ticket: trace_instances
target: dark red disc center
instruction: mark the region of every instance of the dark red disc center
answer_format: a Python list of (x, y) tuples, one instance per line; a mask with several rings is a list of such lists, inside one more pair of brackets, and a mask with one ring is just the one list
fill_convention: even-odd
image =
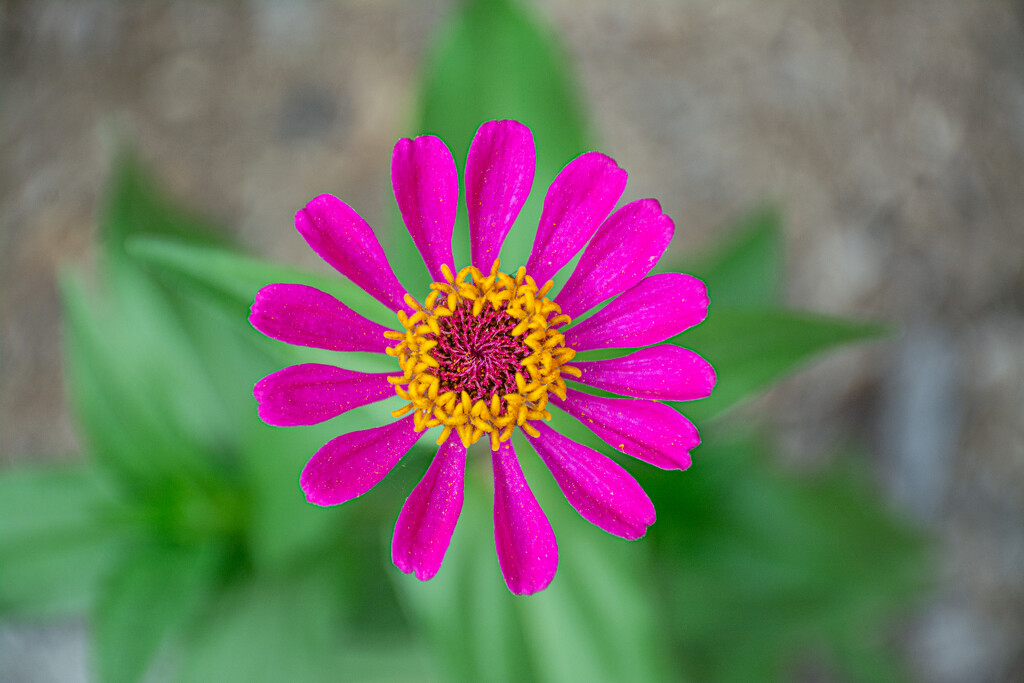
[(519, 321), (501, 310), (496, 310), (490, 305), (485, 305), (479, 316), (473, 316), (471, 310), (472, 302), (456, 307), (451, 316), (438, 317), (440, 335), (427, 334), (426, 339), (437, 339), (438, 343), (429, 353), (440, 365), (435, 371), (438, 377), (441, 393), (466, 391), (474, 402), (481, 399), (489, 401), (493, 394), (503, 395), (517, 392), (515, 374), (523, 368), (519, 362), (531, 354), (531, 350), (524, 342), (526, 333), (514, 336), (512, 332)]

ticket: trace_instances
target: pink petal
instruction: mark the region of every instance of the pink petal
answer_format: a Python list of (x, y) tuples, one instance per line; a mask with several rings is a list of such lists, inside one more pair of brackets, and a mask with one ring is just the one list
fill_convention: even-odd
[(515, 221), (531, 190), (535, 169), (535, 151), (532, 133), (524, 124), (510, 120), (488, 121), (480, 126), (470, 146), (465, 171), (465, 184), (471, 243), (471, 260), (473, 265), (485, 272), (489, 271), (509, 230)]
[(543, 210), (532, 251), (526, 266), (528, 272), (540, 285), (552, 278), (558, 270), (575, 256), (614, 207), (624, 191), (628, 176), (611, 158), (596, 152), (589, 152), (581, 155), (565, 166), (551, 185), (545, 198)]
[(349, 206), (332, 195), (324, 194), (315, 198), (296, 214), (295, 220), (296, 228), (314, 251), (330, 265), (392, 310), (408, 310), (402, 299), (406, 293), (393, 272), (382, 248), (369, 225)]
[(330, 365), (310, 363), (287, 367), (263, 378), (255, 385), (254, 396), (259, 404), (258, 409), (260, 418), (267, 424), (280, 427), (317, 424), (337, 416), (353, 408), (379, 401), (395, 395), (395, 387), (386, 380), (390, 376), (400, 376), (400, 373), (369, 374), (344, 369)]
[(403, 573), (414, 573), (420, 581), (430, 580), (440, 568), (462, 508), (466, 457), (466, 450), (459, 439), (453, 437), (445, 441), (438, 451), (426, 473), (407, 499), (397, 520), (392, 543), (392, 560)]
[(534, 448), (548, 467), (569, 503), (588, 521), (610, 533), (631, 540), (641, 538), (656, 518), (654, 505), (642, 488), (628, 472), (609, 458), (556, 432), (543, 423), (536, 423), (541, 434), (538, 438), (528, 437)]
[(510, 440), (505, 440), (492, 455), (495, 488), (494, 506), (495, 541), (499, 564), (509, 590), (513, 593), (523, 595), (535, 593), (547, 587), (553, 578), (557, 568), (558, 550), (553, 530), (526, 482)]
[(652, 199), (642, 199), (622, 207), (600, 226), (585, 250), (576, 268), (554, 301), (560, 305), (562, 313), (574, 318), (601, 302), (620, 293), (636, 284), (652, 269), (666, 249), (673, 235), (674, 225), (671, 219), (661, 211), (660, 203)]
[(595, 361), (575, 361), (571, 364), (583, 373), (576, 381), (611, 392), (627, 396), (660, 400), (684, 401), (705, 398), (710, 395), (716, 381), (716, 374), (711, 365), (695, 352), (667, 344), (643, 349), (620, 358)]
[(458, 203), (459, 184), (455, 163), (451, 153), (445, 144), (436, 136), (421, 136), (414, 139), (401, 139), (394, 147), (392, 163), (392, 180), (395, 197), (407, 228), (422, 256), (433, 279), (437, 281), (444, 279), (440, 265), (445, 264), (454, 271), (451, 244)]
[(661, 342), (703, 321), (707, 314), (708, 300), (706, 288), (702, 281), (689, 275), (674, 273), (667, 273), (647, 277), (609, 303), (605, 308), (570, 328), (566, 333), (566, 345), (579, 351), (607, 348), (629, 348), (645, 346)]
[(577, 419), (613, 448), (663, 469), (687, 469), (691, 463), (689, 451), (700, 443), (699, 435), (692, 423), (671, 407), (657, 401), (599, 397), (569, 389), (565, 401), (552, 396), (551, 402)]
[(387, 328), (363, 317), (347, 307), (331, 295), (309, 286), (296, 284), (269, 284), (259, 291), (251, 308), (250, 323), (258, 330), (269, 337), (292, 344), (339, 351), (362, 351), (384, 353), (388, 343), (384, 336)]
[(416, 442), (420, 435), (414, 429), (413, 417), (411, 416), (383, 426), (344, 434), (330, 441), (313, 456), (304, 468), (300, 478), (300, 484), (309, 502), (321, 506), (337, 505), (365, 494), (383, 479)]

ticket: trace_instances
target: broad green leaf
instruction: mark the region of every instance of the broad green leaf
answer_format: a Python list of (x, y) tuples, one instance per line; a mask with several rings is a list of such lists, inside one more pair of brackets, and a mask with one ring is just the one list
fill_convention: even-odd
[(707, 318), (701, 325), (673, 338), (669, 342), (697, 351), (712, 364), (717, 374), (717, 383), (712, 396), (702, 401), (676, 404), (686, 414), (699, 421), (715, 416), (773, 383), (817, 355), (845, 344), (879, 338), (892, 331), (882, 324), (854, 321), (803, 312), (768, 309), (721, 309), (712, 307)]
[(272, 263), (249, 257), (227, 249), (190, 243), (179, 240), (153, 237), (137, 237), (128, 242), (127, 250), (134, 257), (198, 289), (215, 300), (231, 315), (245, 321), (256, 293), (263, 285), (280, 282), (306, 284), (330, 293), (344, 302), (349, 307), (370, 319), (392, 327), (396, 324), (393, 314), (360, 288), (341, 276), (326, 276)]
[[(298, 483), (300, 474), (307, 461), (326, 443), (341, 434), (387, 424), (394, 420), (390, 412), (403, 404), (397, 397), (354, 409), (322, 424), (290, 428), (270, 427), (258, 419), (256, 403), (252, 396), (252, 385), (262, 376), (280, 368), (280, 363), (267, 364), (251, 358), (251, 342), (262, 342), (258, 334), (250, 330), (243, 332), (221, 329), (220, 341), (240, 336), (242, 344), (226, 344), (219, 354), (210, 354), (212, 377), (221, 385), (225, 394), (233, 391), (232, 404), (238, 404), (232, 418), (238, 434), (235, 445), (250, 503), (248, 525), (246, 531), (255, 563), (262, 569), (275, 568), (319, 547), (346, 516), (339, 508), (321, 508), (307, 503)], [(322, 361), (362, 371), (387, 371), (395, 369), (392, 358), (378, 354), (334, 354), (325, 351)], [(365, 356), (382, 365), (371, 367), (354, 363), (355, 356)], [(229, 325), (225, 320), (215, 325), (212, 320), (205, 331), (213, 331)], [(296, 351), (294, 360), (299, 360), (304, 350)], [(409, 493), (406, 488), (396, 506)], [(206, 344), (212, 350), (215, 339)], [(365, 505), (363, 500), (353, 505)]]
[(195, 349), (195, 363), (210, 385), (213, 398), (224, 416), (225, 433), (219, 447), (236, 451), (247, 433), (263, 424), (256, 418), (256, 405), (252, 390), (257, 380), (282, 366), (273, 351), (278, 344), (255, 332), (245, 317), (231, 316), (191, 290), (186, 290), (185, 295), (179, 297), (177, 322), (187, 339), (187, 343)]
[(87, 464), (24, 466), (0, 471), (0, 544), (23, 542), (39, 535), (82, 528), (102, 523), (103, 517), (115, 503), (116, 492), (97, 469)]
[[(193, 631), (177, 679), (185, 683), (207, 681), (251, 683), (288, 681), (298, 683), (338, 680), (370, 683), (401, 680), (434, 681), (425, 652), (403, 630), (375, 631), (365, 619), (356, 620), (339, 595), (347, 569), (370, 558), (346, 557), (334, 550), (315, 554), (277, 574), (262, 574), (234, 587), (210, 605), (205, 622)], [(388, 602), (378, 595), (367, 596), (378, 610), (389, 607)]]
[(110, 564), (122, 540), (122, 530), (116, 526), (112, 517), (117, 506), (114, 492), (96, 469), (85, 464), (55, 467), (22, 468), (0, 472), (0, 611), (11, 611), (29, 614), (54, 614), (80, 610), (91, 601), (97, 581)]
[(134, 546), (127, 552), (120, 565), (109, 577), (93, 612), (92, 631), (97, 679), (109, 683), (132, 683), (141, 680), (159, 651), (202, 607), (217, 578), (222, 551), (214, 547), (185, 548), (163, 545), (148, 544), (142, 547)]
[(355, 683), (393, 683), (397, 681), (414, 681), (418, 683), (429, 683), (443, 680), (432, 675), (429, 656), (423, 647), (406, 638), (391, 637), (375, 641), (352, 640), (342, 651), (335, 654), (336, 670), (345, 672), (345, 680)]
[[(494, 551), (494, 543), (490, 525), (490, 500), (485, 500), (483, 489), (472, 474), (483, 474), (475, 471), (467, 476), (464, 507), (441, 569), (429, 582), (421, 582), (410, 576), (393, 573), (400, 595), (430, 645), (430, 650), (445, 681), (509, 681), (536, 680), (535, 670), (527, 649), (515, 602), (503, 583)], [(483, 455), (477, 448), (470, 452)]]
[[(342, 433), (389, 422), (398, 399), (361, 407), (323, 425), (286, 429), (269, 427), (258, 420), (252, 386), (257, 380), (282, 366), (282, 362), (314, 361), (334, 364), (361, 371), (386, 371), (394, 368), (392, 359), (374, 354), (342, 354), (298, 348), (265, 339), (247, 322), (247, 308), (258, 287), (272, 281), (302, 281), (331, 291), (352, 305), (366, 294), (340, 277), (326, 278), (257, 261), (226, 250), (201, 247), (163, 239), (138, 238), (129, 243), (129, 253), (150, 262), (162, 271), (196, 286), (183, 302), (179, 324), (188, 331), (191, 343), (196, 344), (198, 361), (228, 418), (223, 421), (231, 429), (220, 445), (244, 466), (236, 484), (246, 487), (249, 504), (246, 534), (256, 564), (262, 569), (277, 567), (322, 542), (323, 536), (340, 519), (336, 510), (324, 510), (307, 504), (298, 484), (298, 477), (306, 461), (326, 442)], [(197, 302), (211, 300), (229, 305), (197, 306)], [(385, 310), (374, 301), (366, 307), (375, 310)]]
[[(592, 666), (594, 671), (582, 679), (617, 681), (630, 679), (655, 681), (668, 679), (664, 649), (666, 644), (655, 623), (657, 595), (649, 590), (647, 546), (622, 540), (590, 524), (571, 507), (542, 462), (525, 440), (517, 438), (516, 449), (531, 486), (558, 536), (560, 561), (559, 573), (549, 589), (524, 605), (523, 616), (532, 645), (545, 656), (538, 657), (543, 678), (553, 681), (569, 680), (586, 666)], [(586, 665), (582, 660), (585, 652), (591, 652)]]
[(329, 537), (331, 529), (337, 527), (343, 515), (339, 508), (324, 509), (307, 503), (298, 482), (303, 466), (323, 444), (338, 434), (330, 433), (323, 427), (313, 428), (279, 429), (260, 424), (253, 426), (243, 439), (241, 456), (245, 465), (246, 484), (251, 494), (251, 509), (245, 533), (256, 565), (261, 570), (272, 569), (286, 563), (295, 557), (313, 551)]
[[(781, 303), (782, 267), (781, 215), (775, 207), (765, 205), (740, 219), (736, 225), (725, 230), (730, 236), (727, 243), (718, 247), (710, 254), (678, 269), (702, 279), (707, 286), (713, 309), (720, 307), (766, 307), (777, 306)], [(660, 270), (678, 270), (671, 265)]]
[(650, 495), (658, 512), (658, 521), (639, 545), (653, 553), (660, 619), (659, 633), (673, 634), (671, 648), (686, 680), (775, 680), (791, 676), (806, 651), (822, 654), (822, 665), (843, 672), (843, 678), (860, 681), (900, 680), (899, 668), (884, 639), (887, 624), (928, 584), (922, 540), (892, 515), (868, 483), (861, 467), (834, 467), (811, 481), (779, 470), (759, 442), (730, 436), (727, 442), (714, 424), (702, 425), (703, 445), (694, 452), (694, 466), (686, 472), (665, 472), (616, 453), (575, 420), (555, 411), (552, 426), (570, 437), (611, 455), (634, 474)]
[(340, 676), (336, 664), (341, 641), (337, 630), (337, 605), (328, 577), (323, 571), (307, 572), (276, 578), (260, 578), (241, 584), (212, 605), (205, 624), (194, 631), (177, 679), (185, 683), (196, 681), (216, 681), (220, 683), (276, 683), (283, 681), (301, 683), (336, 679)]
[(226, 425), (220, 408), (181, 331), (162, 296), (132, 268), (118, 268), (109, 288), (109, 298), (102, 302), (90, 297), (78, 279), (70, 275), (61, 280), (65, 315), (65, 350), (71, 400), (80, 425), (97, 460), (133, 486), (155, 486), (159, 482), (207, 477), (210, 465), (203, 451), (209, 444), (222, 442)]
[[(516, 224), (506, 238), (501, 259), (513, 270), (526, 261), (536, 228), (546, 188), (565, 164), (588, 148), (588, 129), (564, 52), (553, 32), (540, 26), (519, 3), (506, 0), (470, 0), (449, 20), (429, 51), (420, 100), (419, 114), (410, 132), (437, 135), (449, 145), (461, 172), (472, 138), (480, 124), (491, 119), (515, 119), (530, 127), (536, 144), (537, 164), (533, 191)], [(397, 273), (412, 293), (425, 292), (429, 279), (407, 232), (398, 226), (391, 234), (389, 255)], [(460, 208), (453, 244), (456, 265), (469, 263), (468, 235), (464, 208)]]
[(539, 169), (548, 172), (556, 171), (574, 156), (585, 150), (587, 128), (565, 55), (553, 32), (539, 26), (519, 3), (506, 0), (470, 0), (448, 24), (429, 56), (422, 94), (420, 127), (422, 132), (438, 135), (447, 142), (460, 166), (464, 161), (472, 138), (480, 124), (490, 119), (513, 118), (529, 126), (535, 136)]
[(118, 259), (123, 255), (124, 243), (132, 235), (144, 234), (174, 236), (195, 242), (220, 243), (223, 229), (189, 211), (181, 208), (180, 204), (171, 200), (160, 191), (151, 175), (145, 170), (137, 157), (127, 151), (122, 151), (115, 160), (113, 172), (109, 180), (103, 209), (100, 217), (101, 235), (106, 254)]
[(451, 680), (619, 681), (624, 680), (658, 681), (667, 678), (660, 653), (651, 594), (646, 591), (641, 549), (587, 524), (570, 508), (527, 444), (516, 447), (532, 488), (553, 525), (559, 541), (559, 571), (551, 585), (542, 592), (525, 598), (512, 595), (504, 584), (495, 555), (489, 496), (484, 495), (489, 468), (484, 449), (472, 458), (465, 505), (452, 543), (438, 576), (424, 584), (411, 577), (398, 577), (401, 594), (430, 638), (444, 671)]
[[(681, 668), (694, 680), (775, 680), (789, 676), (807, 651), (823, 653), (829, 665), (840, 667), (843, 680), (891, 680), (886, 673), (894, 670), (893, 656), (882, 647), (886, 623), (910, 604), (927, 584), (925, 556), (920, 537), (893, 518), (859, 471), (835, 468), (810, 480), (780, 471), (759, 441), (747, 439), (724, 441), (710, 429), (700, 460), (686, 476), (675, 478), (641, 469), (640, 478), (659, 511), (649, 539), (663, 568), (659, 593), (672, 608), (671, 621)], [(862, 652), (861, 666), (851, 666), (849, 653)]]

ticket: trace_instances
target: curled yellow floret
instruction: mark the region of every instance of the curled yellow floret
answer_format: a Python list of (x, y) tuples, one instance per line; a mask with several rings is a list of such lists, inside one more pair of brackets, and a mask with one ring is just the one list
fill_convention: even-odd
[[(396, 418), (413, 411), (416, 431), (442, 426), (437, 443), (443, 444), (454, 431), (466, 447), (487, 435), (492, 449), (511, 437), (516, 425), (533, 437), (539, 433), (531, 423), (552, 418), (547, 406), (549, 392), (564, 400), (567, 388), (562, 373), (578, 378), (580, 371), (568, 364), (577, 352), (565, 346), (565, 337), (558, 329), (572, 322), (547, 295), (554, 283), (550, 281), (539, 287), (522, 266), (514, 276), (499, 271), (501, 260), (496, 260), (487, 275), (471, 265), (454, 274), (443, 264), (444, 281), (434, 282), (423, 304), (406, 294), (405, 301), (414, 314), (397, 313), (405, 332), (389, 332), (385, 335), (396, 343), (385, 351), (397, 359), (404, 375), (390, 379), (397, 394), (408, 403), (392, 413)], [(480, 349), (467, 348), (466, 343), (480, 340)]]

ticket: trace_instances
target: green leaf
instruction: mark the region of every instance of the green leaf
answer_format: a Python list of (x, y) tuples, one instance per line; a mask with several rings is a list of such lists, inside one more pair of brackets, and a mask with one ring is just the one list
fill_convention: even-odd
[(117, 504), (109, 485), (95, 468), (85, 465), (15, 469), (0, 473), (0, 612), (12, 611), (30, 614), (64, 614), (83, 609), (91, 600), (98, 580), (110, 563), (123, 537), (109, 517)]
[(720, 309), (712, 307), (706, 320), (701, 325), (673, 338), (669, 342), (697, 351), (713, 365), (719, 378), (712, 397), (703, 401), (675, 404), (699, 422), (718, 415), (773, 383), (817, 355), (845, 344), (879, 338), (891, 333), (891, 328), (880, 324), (855, 321), (802, 312), (768, 309)]
[(112, 271), (108, 298), (102, 302), (89, 295), (81, 282), (71, 274), (61, 279), (65, 318), (65, 351), (71, 401), (80, 425), (97, 460), (133, 486), (159, 486), (168, 482), (201, 479), (210, 476), (209, 446), (225, 441), (224, 431), (230, 428), (210, 385), (198, 365), (193, 350), (163, 295), (133, 269), (125, 267)]
[(216, 548), (186, 548), (162, 545), (149, 545), (131, 549), (120, 565), (111, 575), (93, 613), (92, 628), (97, 679), (110, 683), (131, 683), (141, 680), (161, 647), (199, 611), (214, 583), (222, 552)]
[[(493, 119), (516, 119), (532, 129), (536, 146), (537, 160), (534, 188), (515, 226), (509, 233), (502, 250), (502, 260), (508, 264), (523, 265), (529, 253), (546, 188), (565, 164), (588, 148), (587, 125), (565, 55), (555, 34), (539, 25), (519, 3), (506, 0), (471, 0), (448, 21), (429, 52), (420, 101), (420, 112), (412, 132), (434, 134), (442, 138), (452, 150), (459, 168), (464, 168), (470, 142), (480, 124)], [(390, 238), (389, 258), (410, 292), (425, 292), (429, 279), (407, 232), (397, 226)], [(460, 217), (452, 244), (456, 265), (469, 262), (468, 234), (464, 207), (460, 207)]]
[(278, 429), (257, 424), (246, 434), (242, 449), (247, 488), (252, 492), (250, 517), (245, 530), (255, 565), (262, 570), (272, 569), (287, 563), (296, 557), (313, 551), (324, 543), (343, 515), (342, 508), (325, 509), (308, 504), (298, 482), (303, 466), (323, 444), (340, 433), (328, 427), (305, 429)]
[(412, 577), (393, 573), (401, 597), (430, 644), (430, 650), (446, 681), (513, 681), (537, 680), (527, 649), (515, 602), (504, 584), (493, 552), (494, 544), (488, 523), (490, 514), (481, 488), (471, 476), (467, 476), (464, 506), (441, 570), (430, 582), (421, 582)]
[(819, 653), (827, 666), (840, 668), (842, 680), (893, 680), (894, 658), (884, 647), (887, 624), (920, 595), (927, 584), (925, 547), (919, 535), (893, 517), (868, 481), (862, 467), (832, 468), (810, 480), (781, 470), (761, 442), (747, 438), (724, 440), (710, 429), (693, 470), (677, 478), (640, 470), (640, 479), (657, 507), (659, 520), (648, 535), (660, 564), (658, 592), (663, 597), (681, 667), (689, 679), (722, 681), (779, 680), (792, 675), (807, 653)]
[(135, 156), (127, 151), (122, 151), (115, 160), (113, 173), (109, 180), (103, 209), (100, 216), (101, 235), (106, 255), (121, 258), (126, 239), (132, 235), (144, 234), (173, 236), (199, 242), (216, 243), (224, 241), (217, 236), (224, 232), (221, 228), (181, 208), (180, 203), (171, 200), (157, 188), (157, 184)]
[(345, 680), (355, 683), (392, 683), (396, 681), (415, 681), (419, 683), (428, 683), (439, 679), (431, 675), (430, 660), (426, 651), (406, 638), (391, 637), (381, 641), (353, 641), (342, 651), (335, 654), (336, 670), (345, 672)]
[(735, 226), (727, 228), (724, 232), (732, 236), (727, 243), (718, 247), (712, 254), (680, 268), (670, 267), (666, 270), (680, 270), (701, 278), (707, 286), (714, 310), (721, 306), (738, 308), (779, 306), (782, 278), (782, 252), (781, 215), (775, 206), (764, 206), (740, 219)]
[(308, 573), (284, 577), (258, 579), (238, 586), (213, 605), (205, 625), (194, 631), (177, 680), (189, 683), (196, 681), (217, 681), (221, 683), (276, 683), (282, 681), (309, 682), (335, 679), (339, 676), (335, 664), (340, 643), (339, 634), (335, 631), (336, 605), (327, 577), (320, 573)]
[(432, 681), (427, 656), (406, 632), (367, 633), (364, 622), (352, 622), (339, 595), (337, 578), (339, 566), (346, 559), (333, 552), (312, 557), (278, 575), (263, 575), (235, 586), (212, 605), (205, 622), (193, 631), (177, 679), (185, 683), (196, 681), (217, 681), (221, 683), (276, 683), (283, 681), (301, 683), (336, 680), (370, 683), (401, 680)]
[(464, 162), (469, 144), (479, 125), (489, 119), (514, 118), (529, 126), (535, 137), (539, 168), (548, 172), (559, 169), (573, 156), (585, 150), (586, 126), (575, 85), (570, 75), (566, 57), (553, 33), (540, 27), (518, 3), (505, 0), (471, 0), (450, 22), (429, 56), (421, 102), (421, 129), (447, 141), (458, 161)]
[(127, 246), (128, 252), (136, 258), (157, 268), (160, 272), (171, 276), (178, 282), (184, 282), (216, 301), (225, 312), (241, 320), (246, 320), (256, 292), (265, 285), (273, 283), (300, 283), (316, 287), (337, 297), (349, 307), (372, 320), (394, 327), (395, 319), (393, 314), (360, 288), (341, 276), (325, 276), (248, 257), (227, 249), (205, 246), (167, 238), (139, 237), (131, 240)]
[[(259, 422), (251, 387), (261, 377), (281, 367), (281, 362), (320, 361), (364, 371), (383, 371), (391, 368), (378, 365), (390, 359), (372, 354), (341, 354), (300, 348), (265, 339), (247, 323), (247, 309), (258, 287), (273, 281), (302, 281), (332, 292), (354, 308), (372, 312), (377, 317), (391, 318), (392, 314), (351, 283), (340, 277), (328, 278), (261, 262), (224, 249), (198, 246), (160, 238), (138, 238), (129, 242), (129, 253), (154, 266), (160, 272), (189, 285), (196, 296), (183, 302), (180, 322), (197, 348), (199, 367), (213, 388), (230, 432), (224, 436), (221, 447), (236, 455), (243, 468), (238, 482), (246, 488), (250, 508), (244, 533), (251, 546), (254, 562), (262, 569), (278, 567), (321, 543), (324, 535), (339, 519), (338, 511), (321, 509), (307, 504), (297, 482), (303, 465), (325, 442), (342, 433), (389, 422), (397, 400), (361, 407), (325, 424), (295, 429), (276, 429)], [(216, 303), (213, 307), (196, 306), (196, 300)]]
[(424, 584), (411, 577), (398, 577), (400, 593), (429, 638), (441, 666), (451, 680), (617, 681), (626, 680), (658, 681), (667, 679), (655, 624), (652, 595), (647, 591), (642, 549), (611, 536), (585, 522), (570, 507), (528, 445), (522, 443), (516, 448), (531, 486), (557, 533), (559, 546), (559, 570), (552, 584), (540, 593), (526, 597), (513, 596), (504, 584), (495, 556), (490, 503), (480, 484), (489, 469), (485, 463), (472, 458), (463, 512), (440, 573)]

